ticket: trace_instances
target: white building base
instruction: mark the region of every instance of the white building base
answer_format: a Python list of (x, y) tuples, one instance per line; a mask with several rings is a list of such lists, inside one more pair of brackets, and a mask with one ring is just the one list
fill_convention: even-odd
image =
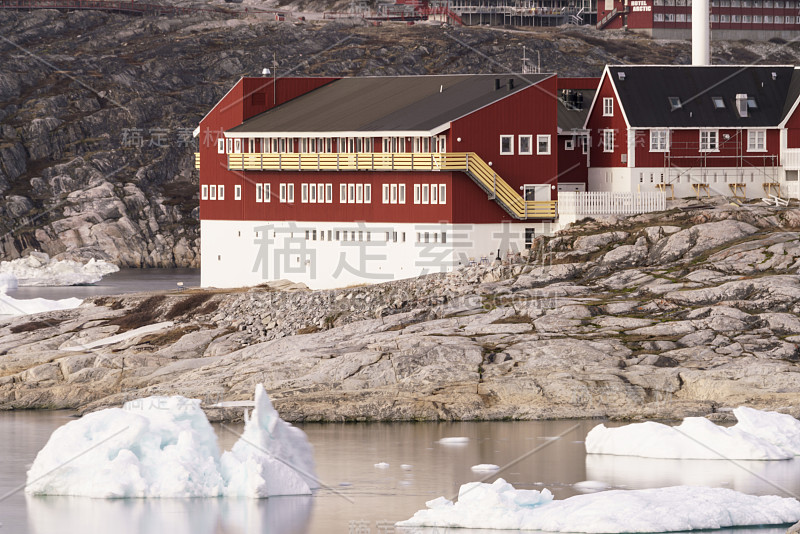
[(324, 289), (410, 278), (436, 272), (448, 272), (462, 265), (492, 261), (498, 256), (521, 251), (533, 237), (552, 234), (554, 227), (548, 222), (490, 224), (332, 223), (306, 222), (223, 221), (203, 220), (201, 224), (201, 286), (226, 288), (250, 286), (281, 279), (304, 283), (312, 289)]

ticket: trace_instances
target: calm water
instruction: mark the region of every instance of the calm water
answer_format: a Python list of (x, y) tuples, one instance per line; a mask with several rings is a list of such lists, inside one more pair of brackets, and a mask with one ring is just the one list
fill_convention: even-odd
[(53, 287), (23, 287), (6, 292), (9, 296), (18, 299), (45, 298), (49, 299), (80, 298), (145, 291), (166, 290), (174, 290), (178, 288), (177, 282), (183, 282), (185, 287), (198, 287), (200, 283), (200, 269), (123, 269), (118, 272), (106, 276), (94, 285)]
[[(24, 484), (26, 470), (53, 430), (71, 419), (68, 412), (0, 412), (0, 496), (12, 493), (0, 501), (0, 533), (83, 534), (111, 532), (115, 534), (162, 533), (172, 534), (309, 533), (330, 533), (387, 534), (401, 531), (385, 525), (407, 518), (431, 499), (441, 495), (452, 497), (462, 483), (481, 478), (470, 471), (470, 466), (487, 462), (502, 465), (542, 447), (503, 473), (503, 477), (521, 488), (550, 488), (558, 499), (578, 493), (572, 484), (585, 480), (600, 480), (620, 488), (641, 488), (683, 484), (697, 484), (726, 487), (754, 494), (781, 494), (779, 487), (796, 494), (800, 493), (800, 464), (798, 460), (777, 462), (676, 461), (585, 456), (582, 440), (597, 421), (502, 422), (478, 423), (312, 424), (302, 426), (314, 446), (318, 473), (326, 487), (311, 497), (281, 497), (262, 500), (228, 499), (99, 500), (69, 497), (26, 497), (22, 491), (12, 492)], [(462, 446), (442, 446), (435, 441), (448, 436), (469, 436), (470, 442)], [(218, 425), (220, 446), (229, 449), (238, 437)], [(733, 529), (730, 534), (779, 534), (786, 529)], [(560, 434), (577, 423), (577, 429), (547, 446), (547, 437)], [(387, 470), (373, 467), (379, 461), (391, 464)], [(411, 470), (401, 470), (401, 464), (411, 464)], [(456, 530), (460, 534), (476, 531)]]

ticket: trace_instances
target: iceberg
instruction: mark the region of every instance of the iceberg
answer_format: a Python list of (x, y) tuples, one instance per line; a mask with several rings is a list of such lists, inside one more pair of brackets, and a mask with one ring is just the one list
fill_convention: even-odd
[(426, 502), (427, 508), (416, 512), (413, 517), (395, 524), (401, 527), (430, 527), (519, 530), (539, 530), (553, 532), (607, 533), (638, 532), (672, 532), (742, 526), (784, 525), (800, 520), (800, 503), (796, 499), (773, 496), (753, 496), (722, 488), (689, 487), (683, 486), (638, 490), (614, 490), (574, 496), (563, 500), (554, 500), (550, 490), (518, 490), (501, 478), (491, 484), (472, 482), (461, 486), (458, 499), (455, 503), (442, 497)]
[(310, 494), (312, 488), (317, 487), (312, 449), (304, 433), (278, 417), (263, 387), (258, 385), (255, 394), (255, 408), (240, 438), (231, 450), (221, 455), (214, 430), (200, 407), (200, 400), (181, 397), (150, 397), (127, 402), (122, 408), (111, 408), (88, 414), (57, 429), (36, 457), (27, 475), (26, 493), (33, 495), (65, 495), (101, 498), (154, 497), (213, 497), (230, 495), (257, 498), (279, 495)]
[(790, 416), (773, 412), (764, 412), (744, 407), (733, 410), (739, 422), (732, 427), (722, 427), (702, 417), (686, 417), (681, 424), (674, 427), (655, 422), (637, 423), (609, 429), (601, 424), (592, 429), (585, 438), (586, 453), (657, 458), (688, 459), (783, 460), (790, 459), (800, 452), (800, 422)]
[(27, 257), (9, 261), (0, 261), (0, 275), (5, 276), (4, 280), (16, 280), (9, 286), (7, 282), (3, 282), (8, 288), (27, 286), (66, 286), (91, 284), (101, 280), (103, 276), (119, 271), (117, 266), (102, 260), (91, 259), (85, 264), (70, 260), (52, 260), (47, 253), (32, 252)]

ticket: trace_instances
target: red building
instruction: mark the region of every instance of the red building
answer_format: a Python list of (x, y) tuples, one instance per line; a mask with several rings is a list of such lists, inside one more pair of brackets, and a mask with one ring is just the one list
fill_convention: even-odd
[(593, 191), (631, 192), (661, 190), (670, 195), (685, 197), (700, 194), (717, 194), (756, 198), (772, 194), (790, 194), (796, 185), (800, 144), (800, 118), (796, 109), (800, 95), (800, 71), (792, 66), (685, 66), (608, 66), (605, 70), (586, 122), (591, 141), (588, 178), (589, 189)]
[[(795, 39), (800, 28), (800, 6), (796, 0), (712, 0), (710, 20), (713, 39), (730, 40), (749, 39), (754, 41), (780, 37), (786, 39)], [(691, 0), (608, 0), (599, 2), (597, 28), (602, 29), (615, 29), (626, 28), (648, 34), (656, 38), (679, 39), (687, 39), (691, 36), (692, 6)]]
[(588, 190), (587, 182), (589, 161), (589, 142), (588, 133), (584, 128), (589, 109), (599, 84), (600, 78), (558, 78), (558, 84), (560, 103), (558, 114), (558, 190), (564, 192), (583, 192)]
[(555, 75), (454, 75), (432, 76), (340, 78), (244, 78), (201, 120), (199, 161), (201, 190), (202, 284), (208, 286), (241, 286), (286, 277), (315, 287), (330, 287), (411, 276), (483, 260), (521, 248), (538, 232), (547, 232), (556, 215), (555, 204), (559, 171), (556, 148), (558, 101)]

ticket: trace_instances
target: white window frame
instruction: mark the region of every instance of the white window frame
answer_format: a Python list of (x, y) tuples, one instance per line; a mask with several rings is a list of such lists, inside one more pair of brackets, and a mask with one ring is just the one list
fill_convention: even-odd
[(295, 191), (295, 187), (293, 183), (289, 183), (287, 186), (287, 197), (288, 203), (294, 203), (295, 201), (295, 197), (294, 195)]
[(282, 204), (283, 203), (287, 202), (287, 184), (283, 183), (281, 183), (279, 187), (279, 200)]
[(324, 203), (325, 201), (325, 184), (321, 183), (320, 183), (318, 184), (317, 185), (317, 197), (316, 201), (319, 203)]
[(574, 150), (574, 138), (567, 138), (569, 139), (565, 139), (564, 148), (565, 150), (570, 151)]
[(317, 188), (315, 184), (309, 184), (309, 202), (312, 203), (317, 203)]
[(421, 203), (424, 204), (429, 204), (430, 202), (430, 195), (429, 193), (430, 189), (430, 185), (428, 184), (422, 184), (422, 188)]
[(766, 129), (752, 129), (748, 131), (748, 145), (747, 152), (767, 152), (766, 143)]
[(371, 203), (371, 184), (364, 184), (364, 203)]
[(332, 185), (332, 183), (325, 184), (325, 193), (326, 203), (332, 203), (333, 201), (332, 189)]
[(235, 186), (234, 192), (235, 196), (235, 200), (241, 200), (241, 198), (242, 186), (238, 184), (236, 185)]
[(208, 200), (208, 185), (204, 183), (201, 187), (201, 200)]
[(421, 193), (421, 189), (420, 184), (414, 184), (414, 204), (420, 204)]
[(218, 186), (218, 192), (217, 196), (218, 200), (224, 200), (224, 196), (225, 186), (221, 184), (219, 185)]
[(216, 193), (217, 189), (216, 185), (210, 185), (209, 190), (209, 200), (213, 200), (212, 201), (217, 199), (217, 195)]
[(259, 203), (263, 202), (263, 185), (259, 183), (255, 185), (255, 203)]
[[(538, 134), (537, 137), (537, 149), (536, 155), (551, 155), (551, 134)], [(540, 151), (540, 145), (542, 142), (546, 142), (546, 151)]]
[(340, 203), (347, 203), (347, 184), (340, 184)]
[(225, 139), (221, 137), (219, 138), (218, 139), (217, 144), (218, 154), (224, 154), (225, 152)]
[(235, 140), (234, 138), (234, 152), (237, 153), (241, 153), (242, 151), (242, 143), (240, 138), (236, 138)]
[(249, 153), (255, 153), (255, 138), (250, 138), (249, 141), (248, 146), (249, 144)]
[[(703, 129), (699, 131), (699, 152), (719, 152), (719, 137), (718, 130), (714, 129)], [(713, 148), (711, 141), (712, 136), (713, 138)], [(704, 136), (708, 137), (704, 140)]]
[(355, 201), (358, 205), (359, 204), (363, 203), (363, 198), (364, 188), (363, 184), (356, 184), (355, 191)]
[[(500, 135), (500, 155), (514, 155), (514, 135)], [(508, 145), (508, 150), (504, 150), (504, 143), (507, 139)]]
[(439, 184), (439, 204), (446, 204), (446, 184)]
[(264, 203), (265, 202), (269, 203), (271, 200), (271, 196), (270, 191), (271, 187), (269, 183), (265, 183), (264, 185), (263, 183), (263, 195), (262, 199)]
[(309, 194), (308, 193), (308, 184), (303, 183), (305, 184), (301, 184), (301, 203), (307, 203), (308, 201)]
[(669, 130), (661, 129), (652, 129), (650, 132), (650, 152), (669, 152)]
[(603, 97), (603, 117), (613, 117), (614, 109), (613, 102), (614, 104), (614, 99), (611, 97)]
[[(533, 155), (533, 150), (532, 145), (533, 139), (532, 135), (518, 135), (518, 151), (519, 155)], [(527, 141), (528, 145), (527, 151), (524, 149), (523, 144), (524, 141)]]
[(347, 188), (348, 192), (347, 199), (348, 203), (355, 203), (355, 184), (350, 184), (349, 183)]
[(438, 204), (438, 187), (435, 183), (431, 185), (430, 194), (430, 203), (433, 204)]
[(398, 203), (401, 204), (405, 204), (406, 202), (406, 185), (404, 184), (399, 184), (398, 187)]
[(231, 154), (229, 153), (233, 153), (233, 139), (229, 138), (225, 139), (226, 145), (226, 153)]
[(397, 204), (398, 202), (398, 184), (391, 184), (390, 188), (389, 197), (389, 202), (392, 204)]
[(615, 131), (612, 129), (606, 129), (602, 130), (603, 140), (603, 152), (608, 153), (614, 152), (615, 135)]
[(390, 195), (390, 185), (388, 184), (383, 184), (382, 187), (382, 203), (384, 204), (388, 204), (390, 200), (389, 193)]

